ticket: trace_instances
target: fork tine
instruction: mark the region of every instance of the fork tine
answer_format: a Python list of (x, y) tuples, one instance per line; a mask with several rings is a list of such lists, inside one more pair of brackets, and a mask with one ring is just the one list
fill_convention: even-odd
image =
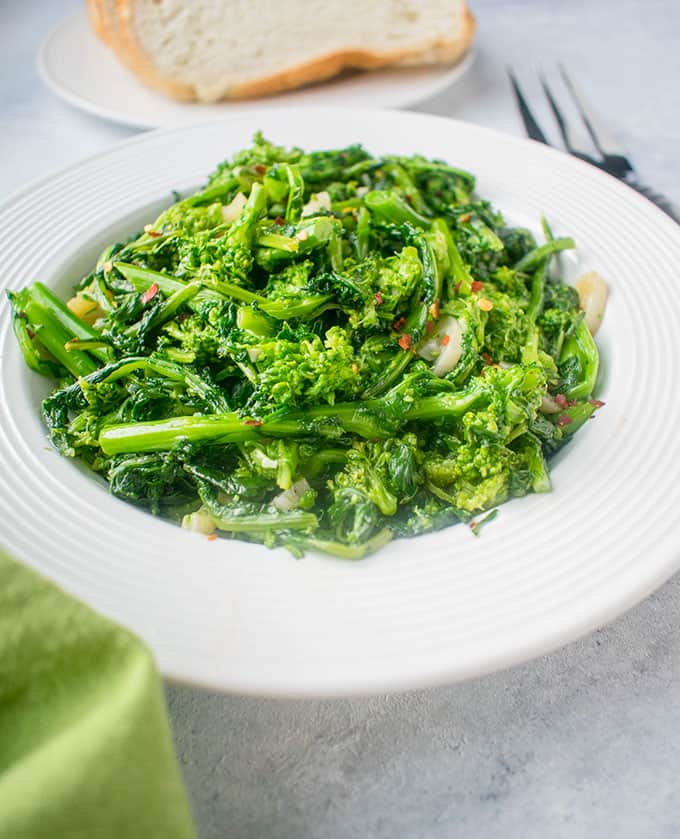
[(581, 89), (577, 89), (577, 87), (567, 74), (564, 66), (560, 63), (558, 67), (563, 80), (595, 145), (603, 155), (617, 155), (625, 157), (625, 150), (620, 143), (587, 101)]
[(591, 144), (588, 138), (585, 134), (578, 135), (569, 127), (562, 111), (558, 105), (556, 100), (543, 74), (539, 74), (540, 82), (556, 121), (566, 149), (573, 155), (581, 158), (596, 165), (600, 165), (593, 157)]
[(510, 68), (506, 69), (516, 98), (518, 107), (527, 133), (530, 138), (545, 144), (550, 145), (545, 135), (538, 124), (526, 100), (514, 74)]
[(540, 82), (556, 121), (565, 146), (570, 153), (574, 154), (574, 149), (570, 140), (565, 119), (542, 73), (540, 76)]

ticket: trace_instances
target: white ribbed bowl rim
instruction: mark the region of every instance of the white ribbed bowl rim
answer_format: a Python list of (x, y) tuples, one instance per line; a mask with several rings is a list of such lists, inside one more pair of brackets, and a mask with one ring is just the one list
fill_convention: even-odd
[(151, 132), (122, 143), (15, 193), (0, 209), (4, 288), (19, 288), (37, 279), (65, 290), (85, 272), (98, 248), (116, 236), (131, 232), (171, 199), (170, 190), (196, 187), (217, 162), (248, 142), (256, 128), (276, 142), (313, 148), (338, 147), (358, 140), (377, 153), (424, 153), (477, 173), (479, 190), (514, 221), (535, 227), (544, 211), (558, 232), (575, 235), (579, 258), (564, 261), (572, 277), (579, 270), (598, 269), (611, 283), (610, 304), (598, 338), (605, 372), (599, 394), (607, 404), (554, 463), (554, 492), (511, 502), (477, 540), (465, 526), (393, 544), (364, 561), (352, 563), (316, 555), (297, 561), (284, 551), (191, 535), (117, 500), (74, 462), (61, 458), (47, 444), (38, 409), (47, 384), (25, 368), (12, 336), (7, 303), (0, 307), (0, 545), (77, 596), (146, 639), (166, 677), (234, 692), (281, 696), (334, 696), (422, 687), (483, 674), (552, 650), (607, 622), (642, 599), (680, 567), (678, 507), (680, 500), (680, 437), (673, 428), (680, 404), (673, 370), (678, 352), (680, 228), (639, 195), (588, 165), (546, 147), (467, 123), (419, 114), (334, 108), (269, 110), (198, 126)]

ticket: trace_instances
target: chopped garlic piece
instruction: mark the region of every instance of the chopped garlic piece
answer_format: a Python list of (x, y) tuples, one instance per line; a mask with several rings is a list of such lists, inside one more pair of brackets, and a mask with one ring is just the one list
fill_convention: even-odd
[(317, 214), (321, 211), (331, 211), (331, 199), (329, 194), (326, 190), (318, 193), (313, 194), (308, 202), (304, 206), (302, 210), (302, 217), (312, 216)]
[(181, 527), (187, 530), (207, 535), (213, 533), (216, 528), (214, 521), (209, 514), (201, 510), (185, 515), (182, 520)]
[(597, 272), (592, 271), (584, 274), (575, 281), (574, 286), (579, 293), (580, 306), (584, 313), (584, 320), (591, 335), (595, 335), (601, 325), (608, 297), (608, 286), (606, 282)]

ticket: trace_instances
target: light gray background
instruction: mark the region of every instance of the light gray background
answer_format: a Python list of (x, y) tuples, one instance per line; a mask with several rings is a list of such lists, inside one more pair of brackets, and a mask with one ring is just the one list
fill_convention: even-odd
[[(356, 700), (305, 702), (241, 699), (168, 684), (167, 695), (179, 755), (202, 839), (316, 839), (450, 837), (520, 837), (524, 839), (615, 837), (641, 839), (680, 836), (680, 580), (676, 576), (655, 595), (609, 627), (552, 655), (500, 674), (436, 690)], [(479, 22), (477, 64), (462, 83), (418, 108), (521, 133), (505, 76), (506, 63), (516, 68), (531, 94), (539, 96), (531, 68), (540, 64), (553, 79), (556, 60), (564, 62), (615, 127), (644, 179), (680, 202), (680, 2), (674, 0), (471, 0)], [(30, 180), (95, 152), (135, 132), (81, 114), (58, 101), (39, 83), (34, 55), (43, 37), (63, 16), (79, 8), (79, 0), (0, 0), (0, 197)]]

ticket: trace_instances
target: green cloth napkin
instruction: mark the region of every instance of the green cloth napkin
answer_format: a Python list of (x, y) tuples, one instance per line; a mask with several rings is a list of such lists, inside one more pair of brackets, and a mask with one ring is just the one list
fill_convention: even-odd
[(184, 839), (195, 836), (187, 800), (175, 758), (160, 680), (150, 653), (139, 640), (0, 552), (0, 839), (132, 839)]

